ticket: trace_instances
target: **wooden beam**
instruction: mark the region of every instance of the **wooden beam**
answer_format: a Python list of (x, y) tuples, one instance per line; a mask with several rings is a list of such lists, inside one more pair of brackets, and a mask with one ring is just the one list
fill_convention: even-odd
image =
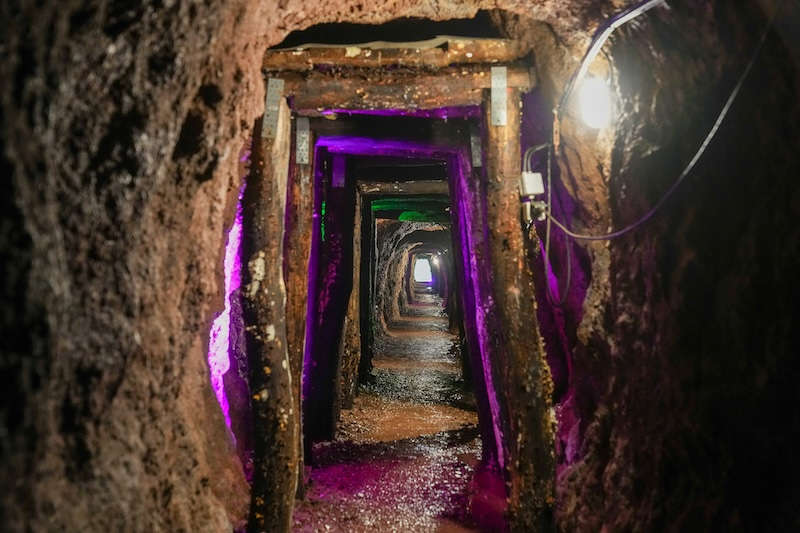
[(242, 281), (241, 292), (253, 416), (254, 464), (248, 533), (290, 532), (297, 483), (298, 449), (296, 423), (299, 407), (294, 404), (292, 381), (301, 377), (293, 376), (286, 344), (285, 290), (282, 270), (283, 260), (284, 214), (290, 145), (290, 112), (284, 100), (280, 99), (275, 139), (261, 137), (263, 119), (258, 119), (255, 124), (251, 158), (251, 167), (242, 201), (243, 228), (242, 239)]
[[(434, 109), (444, 107), (478, 105), (482, 103), (482, 90), (491, 87), (490, 67), (483, 65), (471, 65), (460, 67), (450, 67), (431, 72), (412, 70), (393, 70), (375, 69), (359, 71), (338, 72), (334, 75), (315, 72), (304, 75), (287, 72), (269, 74), (285, 80), (285, 93), (293, 99), (293, 109), (298, 112), (337, 109), (356, 109), (369, 110), (392, 109)], [(532, 73), (526, 65), (508, 66), (508, 88), (518, 89), (523, 92), (527, 91), (534, 85)]]
[(268, 50), (263, 58), (263, 67), (268, 70), (310, 71), (320, 65), (331, 65), (366, 68), (377, 68), (391, 66), (442, 68), (459, 64), (495, 64), (512, 62), (526, 55), (529, 51), (518, 40), (502, 39), (479, 39), (452, 37), (445, 36), (426, 41), (407, 43), (392, 43), (378, 42), (336, 46), (311, 44), (290, 49)]
[[(402, 116), (381, 116), (365, 114), (352, 114), (339, 113), (310, 118), (311, 129), (318, 136), (358, 136), (379, 139), (402, 139), (440, 146), (459, 146), (469, 142), (469, 127), (470, 121), (463, 119), (442, 120)], [(383, 158), (384, 163), (375, 163), (378, 167), (384, 165), (401, 167), (400, 160), (408, 164), (409, 160), (405, 158), (396, 161), (391, 158)], [(361, 160), (353, 172), (362, 172), (369, 163), (365, 160)], [(415, 166), (426, 164), (421, 160), (415, 160)], [(429, 164), (438, 164), (432, 160)], [(378, 177), (371, 175), (366, 178)], [(446, 172), (441, 174), (446, 177)]]
[[(494, 361), (497, 390), (506, 409), (509, 448), (507, 465), (510, 481), (508, 504), (512, 531), (553, 532), (552, 507), (555, 495), (554, 422), (551, 416), (553, 385), (537, 321), (534, 280), (520, 219), (519, 183), (521, 172), (520, 155), (521, 93), (508, 88), (506, 106), (507, 125), (494, 127), (491, 119), (492, 107), (488, 102), (485, 106), (485, 130), (487, 134), (486, 165), (487, 171), (486, 201), (492, 278), (493, 316), (495, 331), (491, 340), (497, 348)], [(530, 243), (531, 249), (539, 251), (538, 241)]]
[[(290, 158), (285, 219), (284, 254), (284, 278), (286, 293), (286, 338), (291, 372), (294, 377), (292, 381), (294, 401), (298, 452), (298, 498), (303, 498), (305, 493), (304, 478), (304, 458), (302, 434), (302, 374), (306, 327), (306, 313), (308, 286), (308, 271), (312, 234), (313, 208), (313, 164), (298, 164), (295, 159), (297, 152), (296, 119), (292, 137), (293, 147)], [(313, 163), (314, 134), (310, 131), (309, 140), (310, 161)]]
[(449, 185), (447, 180), (418, 180), (414, 181), (401, 181), (381, 182), (371, 181), (369, 182), (359, 181), (357, 185), (357, 189), (360, 194), (378, 195), (391, 194), (403, 195), (434, 194), (449, 195)]

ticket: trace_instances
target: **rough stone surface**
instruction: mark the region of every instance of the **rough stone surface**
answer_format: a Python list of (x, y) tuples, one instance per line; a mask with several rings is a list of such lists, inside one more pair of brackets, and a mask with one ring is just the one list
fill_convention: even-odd
[(404, 285), (404, 278), (409, 258), (409, 248), (431, 238), (424, 235), (428, 232), (441, 232), (446, 228), (439, 224), (423, 222), (406, 222), (384, 219), (378, 220), (376, 238), (378, 245), (378, 255), (376, 264), (375, 295), (375, 307), (378, 315), (374, 335), (382, 336), (392, 322), (400, 320), (401, 296)]
[[(4, 379), (0, 432), (0, 512), (8, 531), (223, 531), (241, 523), (247, 512), (248, 488), (207, 380), (206, 341), (211, 318), (222, 306), (222, 253), (240, 182), (234, 157), (263, 108), (262, 53), (292, 30), (327, 21), (379, 22), (400, 16), (464, 17), (481, 7), (506, 10), (523, 26), (533, 25), (540, 84), (557, 90), (600, 20), (631, 2), (579, 0), (468, 2), (330, 0), (321, 2), (163, 2), (151, 3), (52, 1), (8, 3), (0, 7), (0, 109), (0, 184), (0, 257), (3, 267), (0, 367)], [(794, 7), (767, 42), (763, 58), (697, 173), (668, 206), (668, 214), (635, 235), (612, 245), (590, 245), (591, 281), (575, 330), (572, 399), (582, 418), (575, 439), (577, 451), (559, 480), (557, 521), (564, 530), (743, 529), (796, 529), (797, 471), (791, 435), (800, 433), (797, 415), (786, 408), (796, 403), (797, 241), (797, 89), (796, 11)], [(624, 110), (621, 123), (599, 154), (587, 146), (595, 140), (567, 122), (568, 190), (581, 200), (575, 226), (601, 232), (611, 223), (625, 223), (653, 203), (695, 149), (742, 67), (764, 20), (755, 3), (681, 2), (622, 33), (610, 53)]]
[[(587, 246), (593, 278), (581, 311), (575, 324), (571, 384), (559, 422), (570, 427), (562, 434), (567, 448), (559, 474), (557, 522), (564, 531), (631, 530), (796, 530), (798, 462), (792, 458), (792, 437), (800, 422), (794, 413), (798, 336), (788, 325), (797, 321), (798, 232), (791, 220), (798, 215), (798, 166), (793, 147), (798, 146), (797, 43), (784, 29), (797, 26), (797, 8), (786, 8), (725, 122), (695, 171), (654, 221), (634, 233), (611, 243)], [(575, 148), (561, 169), (574, 196), (585, 195), (573, 220), (576, 228), (597, 234), (630, 223), (656, 202), (696, 151), (740, 75), (766, 22), (758, 6), (705, 2), (703, 6), (678, 4), (620, 32), (609, 49), (620, 118), (612, 135), (613, 147), (572, 127), (567, 142)], [(607, 161), (596, 173), (594, 161)]]

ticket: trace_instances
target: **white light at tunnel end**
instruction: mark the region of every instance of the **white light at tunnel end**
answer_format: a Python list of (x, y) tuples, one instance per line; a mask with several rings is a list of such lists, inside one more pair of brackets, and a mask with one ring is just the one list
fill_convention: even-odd
[(432, 282), (432, 274), (431, 270), (430, 263), (427, 258), (422, 257), (415, 260), (414, 267), (414, 281), (420, 283), (428, 283)]
[(610, 90), (608, 85), (604, 80), (594, 77), (587, 77), (582, 81), (579, 91), (579, 102), (582, 119), (587, 126), (594, 129), (600, 129), (608, 126), (611, 121), (611, 108), (612, 106)]

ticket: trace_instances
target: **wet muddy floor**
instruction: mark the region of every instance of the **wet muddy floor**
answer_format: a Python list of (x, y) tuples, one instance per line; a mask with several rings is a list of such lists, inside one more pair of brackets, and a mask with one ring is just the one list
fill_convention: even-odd
[(475, 532), (468, 517), (468, 504), (472, 472), (480, 457), (480, 442), (473, 396), (464, 388), (454, 336), (447, 332), (447, 318), (442, 315), (438, 300), (428, 298), (430, 304), (414, 307), (412, 315), (393, 325), (388, 335), (377, 340), (372, 383), (362, 387), (352, 409), (342, 411), (337, 441), (315, 444), (306, 500), (297, 502), (294, 517), (294, 532)]

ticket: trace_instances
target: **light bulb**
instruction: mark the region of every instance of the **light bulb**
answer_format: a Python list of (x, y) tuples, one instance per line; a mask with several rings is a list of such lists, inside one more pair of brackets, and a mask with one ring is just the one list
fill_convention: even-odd
[(579, 95), (579, 101), (582, 118), (585, 124), (591, 128), (598, 129), (608, 126), (611, 120), (611, 97), (610, 90), (606, 82), (598, 78), (592, 77), (587, 77), (581, 84)]

